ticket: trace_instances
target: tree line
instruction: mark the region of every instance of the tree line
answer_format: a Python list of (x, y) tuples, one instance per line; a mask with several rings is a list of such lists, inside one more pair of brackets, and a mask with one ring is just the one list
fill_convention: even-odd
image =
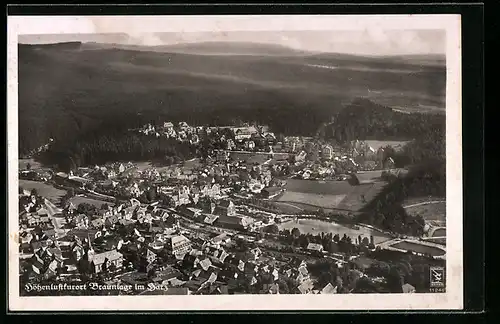
[(99, 164), (104, 164), (111, 161), (129, 161), (160, 160), (172, 163), (195, 157), (197, 148), (189, 143), (179, 142), (174, 139), (162, 137), (153, 137), (125, 131), (120, 133), (105, 132), (93, 134), (80, 138), (70, 144), (62, 142), (57, 142), (49, 147), (48, 151), (43, 154), (40, 159), (45, 163), (51, 165), (56, 165), (61, 169), (69, 171), (81, 166), (85, 166)]

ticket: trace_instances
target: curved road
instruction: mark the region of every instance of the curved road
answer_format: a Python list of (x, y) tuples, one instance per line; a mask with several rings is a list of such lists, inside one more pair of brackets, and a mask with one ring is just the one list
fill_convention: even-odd
[(58, 207), (48, 199), (45, 199), (44, 201), (48, 214), (48, 215), (51, 220), (54, 227), (55, 233), (56, 231), (56, 236), (60, 237), (65, 235), (64, 234), (68, 231), (63, 228), (66, 222), (66, 220), (62, 217), (57, 217), (54, 215), (62, 213), (62, 209)]
[(428, 201), (414, 204), (405, 206), (402, 207), (405, 208), (409, 208), (418, 206), (422, 205), (433, 204), (439, 203), (443, 203), (447, 202), (444, 200), (440, 200), (442, 201)]

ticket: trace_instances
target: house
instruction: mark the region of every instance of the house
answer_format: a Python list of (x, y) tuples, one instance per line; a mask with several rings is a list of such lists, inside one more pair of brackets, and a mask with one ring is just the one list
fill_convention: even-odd
[(105, 225), (105, 223), (103, 219), (101, 218), (97, 218), (93, 220), (92, 219), (91, 224), (92, 228), (97, 229), (99, 229)]
[(402, 289), (403, 293), (414, 293), (416, 292), (415, 287), (414, 287), (411, 285), (407, 283), (403, 285), (402, 284)]
[(180, 212), (184, 215), (192, 219), (196, 219), (200, 218), (202, 211), (202, 210), (196, 208), (188, 207), (183, 207), (185, 208), (180, 208)]
[(264, 198), (270, 199), (274, 198), (280, 194), (282, 190), (281, 188), (277, 187), (269, 187), (262, 189), (261, 192)]
[(254, 141), (252, 140), (245, 142), (245, 148), (248, 150), (254, 150), (256, 145)]
[(184, 131), (184, 132), (188, 130), (189, 129), (189, 125), (185, 122), (179, 122), (178, 125), (179, 130)]
[(127, 220), (131, 220), (135, 212), (136, 208), (135, 206), (130, 206), (132, 207), (128, 207), (121, 210), (121, 216), (122, 218)]
[(295, 161), (298, 162), (304, 162), (307, 156), (307, 153), (305, 151), (301, 151), (298, 155), (295, 156)]
[(115, 250), (110, 250), (112, 251), (108, 251), (98, 254), (94, 254), (89, 260), (91, 264), (93, 272), (97, 274), (103, 272), (114, 272), (118, 270), (122, 267), (123, 261), (123, 255), (119, 252)]
[(268, 284), (267, 282), (265, 285), (264, 283), (261, 292), (263, 294), (279, 294), (279, 288), (278, 284), (274, 283)]
[(212, 261), (211, 263), (210, 259), (206, 258), (202, 260), (201, 260), (198, 265), (205, 271), (209, 271), (207, 270), (209, 269), (211, 265), (212, 267)]
[(268, 133), (264, 133), (263, 136), (266, 141), (268, 145), (274, 145), (276, 142), (276, 137), (274, 133), (270, 132)]
[(105, 221), (105, 225), (107, 226), (111, 226), (119, 222), (119, 219), (117, 215), (112, 215), (108, 217), (107, 217)]
[(211, 214), (205, 214), (205, 216), (203, 222), (207, 224), (212, 225), (219, 217), (219, 216)]
[(246, 229), (253, 224), (254, 224), (255, 220), (253, 218), (246, 216), (242, 216), (244, 217), (241, 217), (240, 223), (243, 228)]
[(253, 255), (255, 260), (258, 260), (262, 254), (262, 252), (259, 248), (255, 248), (251, 250), (250, 249), (250, 253)]
[(308, 280), (303, 281), (297, 288), (300, 293), (303, 294), (311, 294), (314, 287), (314, 281), (310, 279), (306, 279)]
[(228, 161), (229, 157), (229, 153), (225, 151), (221, 150), (219, 151), (217, 151), (216, 157), (216, 161), (220, 162), (224, 162)]
[(171, 237), (170, 242), (169, 248), (174, 255), (187, 253), (188, 252), (192, 249), (191, 241), (183, 235), (179, 235)]
[(259, 181), (255, 179), (251, 179), (248, 184), (248, 187), (251, 192), (257, 194), (261, 193), (262, 189), (266, 186), (264, 184)]
[(395, 168), (395, 162), (392, 157), (390, 157), (385, 161), (384, 166), (384, 168), (387, 169), (391, 169)]
[(234, 204), (231, 200), (224, 200), (220, 202), (220, 203), (217, 207), (218, 213), (223, 215), (225, 216), (229, 216), (231, 217), (236, 216), (236, 208)]
[(333, 157), (333, 147), (331, 145), (327, 144), (322, 147), (322, 156), (324, 159), (331, 160)]
[(320, 294), (336, 294), (337, 292), (337, 286), (334, 287), (331, 283), (328, 283), (320, 292)]
[(241, 141), (246, 139), (250, 139), (253, 133), (254, 134), (256, 131), (256, 129), (254, 133), (250, 127), (242, 127), (244, 128), (239, 128), (234, 131), (234, 136), (236, 140)]
[(219, 235), (211, 239), (211, 240), (214, 244), (218, 244), (227, 243), (231, 241), (230, 235), (229, 237), (227, 234), (228, 233), (223, 233)]
[(213, 184), (209, 191), (209, 196), (213, 198), (219, 197), (221, 193), (221, 189), (219, 184)]
[(309, 243), (307, 247), (307, 250), (322, 253), (323, 251), (323, 245), (321, 244), (313, 243)]
[(71, 224), (75, 227), (80, 228), (84, 228), (88, 227), (89, 223), (89, 220), (87, 215), (83, 214), (78, 214), (80, 215), (77, 215), (72, 219)]
[(172, 132), (174, 129), (174, 124), (171, 122), (164, 122), (163, 125), (164, 131), (167, 132)]

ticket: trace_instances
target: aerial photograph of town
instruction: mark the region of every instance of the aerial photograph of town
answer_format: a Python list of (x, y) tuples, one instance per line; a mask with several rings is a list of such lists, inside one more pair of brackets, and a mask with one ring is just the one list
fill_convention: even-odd
[(398, 30), (378, 31), (307, 31), (78, 34), (20, 35), (18, 39), (19, 257), (19, 287), (21, 296), (313, 294), (414, 293), (446, 293), (446, 77), (445, 32), (441, 30)]

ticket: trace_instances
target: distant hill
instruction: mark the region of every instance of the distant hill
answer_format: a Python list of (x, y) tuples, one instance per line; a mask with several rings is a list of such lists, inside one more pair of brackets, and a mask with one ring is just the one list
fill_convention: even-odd
[(22, 153), (45, 143), (49, 137), (69, 143), (81, 134), (93, 131), (108, 122), (132, 128), (146, 120), (170, 119), (176, 121), (184, 120), (194, 124), (226, 124), (240, 120), (267, 123), (277, 132), (309, 135), (314, 133), (320, 124), (342, 109), (355, 98), (366, 98), (378, 104), (414, 112), (422, 105), (428, 110), (443, 111), (446, 76), (445, 67), (427, 66), (356, 57), (350, 57), (333, 54), (320, 55), (303, 53), (279, 46), (256, 44), (227, 44), (225, 55), (220, 55), (221, 43), (208, 43), (153, 47), (71, 42), (67, 43), (42, 45), (19, 45), (19, 145)]
[(231, 55), (286, 56), (303, 56), (312, 54), (312, 52), (300, 51), (289, 48), (284, 46), (272, 44), (251, 43), (239, 42), (210, 42), (188, 43), (184, 43), (168, 45), (152, 46), (133, 45), (121, 44), (114, 44), (92, 43), (83, 43), (83, 49), (108, 49), (112, 48), (117, 49), (141, 51), (171, 53), (178, 53), (198, 55), (222, 55), (226, 56)]

